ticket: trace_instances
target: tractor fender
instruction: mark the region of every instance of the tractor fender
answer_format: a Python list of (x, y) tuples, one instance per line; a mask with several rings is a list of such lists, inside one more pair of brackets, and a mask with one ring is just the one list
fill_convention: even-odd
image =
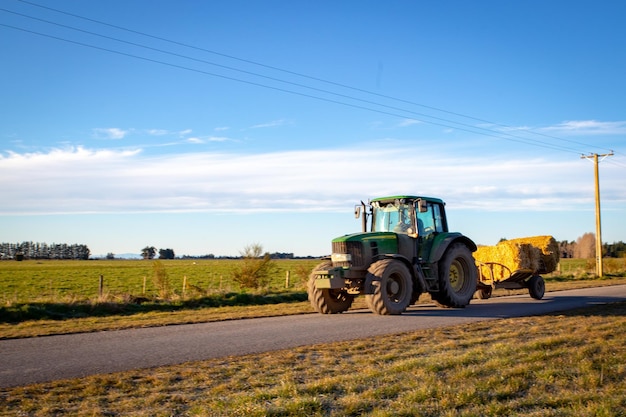
[(469, 248), (471, 252), (477, 251), (477, 245), (469, 238), (459, 233), (448, 233), (440, 240), (436, 240), (435, 244), (431, 252), (429, 262), (432, 264), (438, 262), (443, 256), (450, 245), (454, 243), (458, 242), (462, 243)]

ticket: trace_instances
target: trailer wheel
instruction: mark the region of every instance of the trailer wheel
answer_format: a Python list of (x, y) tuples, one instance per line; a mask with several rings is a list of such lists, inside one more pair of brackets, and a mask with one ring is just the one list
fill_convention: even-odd
[(528, 289), (529, 293), (531, 297), (538, 300), (542, 299), (545, 293), (545, 282), (543, 278), (539, 275), (534, 275), (527, 281)]
[(488, 299), (491, 297), (492, 293), (492, 287), (480, 287), (476, 290), (475, 294), (475, 298), (482, 299)]
[(344, 291), (336, 289), (320, 289), (316, 288), (315, 283), (316, 276), (315, 272), (321, 270), (327, 270), (333, 267), (331, 262), (323, 262), (315, 267), (313, 271), (310, 275), (307, 287), (308, 298), (313, 308), (318, 312), (324, 314), (331, 314), (340, 313), (348, 310), (351, 306), (355, 297), (348, 294)]
[(453, 307), (455, 308), (464, 307), (469, 304), (477, 287), (477, 272), (474, 259), (470, 250), (467, 246), (461, 243), (455, 243), (450, 246), (441, 260), (439, 264), (439, 291), (431, 294), (434, 301), (439, 305), (443, 307)]
[(413, 296), (413, 283), (411, 275), (408, 269), (401, 261), (390, 259), (384, 259), (371, 265), (366, 276), (365, 284), (366, 294), (366, 302), (371, 311), (377, 314), (384, 315), (398, 315), (405, 311), (410, 304)]

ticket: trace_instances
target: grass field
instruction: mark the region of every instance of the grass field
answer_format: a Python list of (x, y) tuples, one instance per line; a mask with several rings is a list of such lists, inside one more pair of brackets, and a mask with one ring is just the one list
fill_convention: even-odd
[[(0, 305), (22, 304), (36, 302), (72, 302), (88, 300), (113, 301), (125, 301), (131, 296), (159, 297), (160, 289), (154, 278), (154, 261), (144, 260), (32, 261), (0, 261)], [(232, 279), (232, 272), (240, 264), (241, 260), (185, 260), (178, 259), (160, 261), (166, 269), (171, 299), (179, 299), (184, 295), (190, 298), (218, 293), (241, 292), (240, 288)], [(276, 270), (268, 287), (262, 290), (266, 293), (303, 292), (308, 274), (319, 261), (314, 259), (299, 260), (275, 260)], [(595, 260), (575, 259), (562, 259), (560, 265), (560, 270), (545, 277), (552, 280), (561, 277), (568, 279), (584, 279), (593, 277), (595, 270)], [(607, 277), (626, 276), (626, 258), (604, 260), (604, 271)], [(103, 294), (99, 292), (100, 276), (103, 276)], [(289, 286), (284, 285), (289, 271)], [(186, 282), (186, 288), (183, 293), (183, 282)]]
[(51, 416), (307, 416), (444, 416), (605, 417), (626, 416), (626, 302), (543, 316), (508, 319), (346, 342), (304, 347), (258, 355), (197, 362), (174, 366), (95, 376), (0, 390), (0, 415)]
[[(79, 261), (31, 260), (22, 262), (10, 261), (0, 261), (0, 300), (2, 304), (36, 302), (106, 299), (111, 300), (128, 298), (128, 295), (155, 297), (159, 295), (160, 289), (154, 278), (154, 260), (99, 260)], [(183, 293), (183, 282), (187, 282), (186, 293), (191, 297), (206, 294), (240, 291), (239, 287), (232, 281), (232, 272), (240, 264), (241, 260), (185, 260), (177, 259), (159, 261), (166, 269), (172, 299), (181, 297)], [(296, 291), (305, 289), (304, 283), (312, 268), (320, 261), (308, 260), (275, 260), (276, 272), (266, 292), (284, 292), (287, 270), (290, 274), (290, 284), (288, 290)], [(103, 276), (104, 292), (101, 298), (99, 292), (100, 276)]]
[[(0, 339), (140, 327), (202, 322), (253, 317), (311, 313), (312, 309), (307, 301), (305, 282), (317, 260), (277, 260), (275, 273), (268, 287), (255, 291), (243, 291), (232, 281), (231, 274), (241, 260), (176, 260), (162, 261), (167, 273), (169, 287), (168, 298), (162, 298), (157, 284), (153, 279), (154, 262), (141, 260), (101, 260), (97, 261), (0, 261)], [(607, 277), (602, 280), (593, 279), (594, 263), (583, 260), (562, 260), (560, 273), (546, 276), (548, 291), (604, 285), (626, 284), (626, 259), (607, 260), (605, 267)], [(494, 296), (527, 292), (524, 290), (516, 291), (496, 290)], [(353, 308), (365, 307), (362, 299), (358, 297)], [(99, 293), (99, 281), (102, 274), (104, 283), (102, 296)], [(428, 302), (431, 298), (423, 295), (422, 302)], [(286, 279), (288, 270), (290, 279), (287, 286)]]

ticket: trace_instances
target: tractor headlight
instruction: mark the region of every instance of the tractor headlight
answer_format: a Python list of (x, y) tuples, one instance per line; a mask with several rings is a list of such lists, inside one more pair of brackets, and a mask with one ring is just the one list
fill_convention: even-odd
[(339, 253), (332, 253), (331, 257), (331, 261), (334, 262), (351, 262), (351, 254)]

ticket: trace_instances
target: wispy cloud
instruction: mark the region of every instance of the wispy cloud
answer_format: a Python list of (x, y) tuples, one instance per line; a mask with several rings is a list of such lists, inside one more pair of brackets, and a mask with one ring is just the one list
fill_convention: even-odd
[[(231, 153), (192, 153), (153, 157), (144, 155), (138, 150), (91, 150), (83, 148), (58, 149), (45, 153), (0, 153), (0, 186), (4, 190), (0, 214), (23, 214), (112, 212), (257, 211), (308, 211), (312, 209), (326, 211), (344, 211), (347, 203), (371, 196), (409, 192), (444, 197), (450, 206), (488, 210), (564, 210), (577, 208), (581, 201), (593, 200), (591, 174), (584, 170), (579, 159), (559, 163), (548, 160), (496, 160), (468, 158), (451, 159), (446, 156), (399, 144), (382, 149), (378, 146), (328, 150), (260, 153), (251, 155)], [(603, 180), (603, 199), (624, 198), (623, 186), (616, 178), (622, 178), (605, 168)], [(587, 190), (581, 199), (581, 190)]]
[(99, 139), (103, 139), (116, 140), (122, 139), (131, 131), (118, 128), (94, 128), (93, 131), (95, 137)]
[(396, 126), (401, 127), (406, 127), (422, 123), (421, 121), (413, 119), (404, 119)]
[(557, 134), (580, 135), (585, 135), (589, 136), (598, 135), (621, 135), (626, 134), (626, 121), (608, 121), (584, 120), (580, 120), (578, 121), (565, 121), (556, 125), (543, 128), (542, 130)]
[(251, 129), (266, 128), (276, 127), (285, 125), (288, 122), (284, 119), (278, 119), (280, 120), (276, 120), (264, 123), (254, 125), (250, 127)]
[(161, 129), (149, 129), (146, 131), (149, 135), (154, 136), (161, 136), (170, 134), (171, 133), (167, 130)]
[(206, 137), (190, 137), (186, 139), (185, 138), (185, 142), (195, 144), (201, 144), (213, 142), (224, 142), (233, 140), (227, 137), (217, 136), (208, 136)]
[(548, 133), (552, 135), (568, 136), (581, 135), (589, 136), (606, 135), (621, 135), (626, 134), (626, 121), (608, 121), (586, 120), (573, 120), (569, 121), (565, 121), (549, 126), (508, 126), (493, 124), (478, 124), (477, 127), (507, 133), (523, 132)]

